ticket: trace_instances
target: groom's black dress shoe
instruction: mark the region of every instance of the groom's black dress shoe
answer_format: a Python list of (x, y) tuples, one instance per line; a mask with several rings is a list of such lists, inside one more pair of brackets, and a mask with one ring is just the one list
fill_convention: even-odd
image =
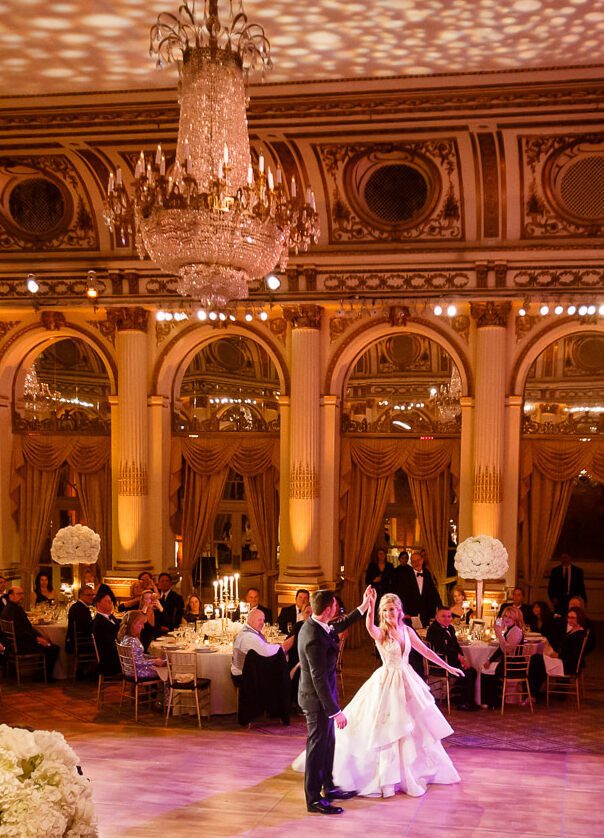
[(329, 801), (336, 799), (341, 800), (347, 800), (352, 798), (358, 795), (358, 791), (346, 791), (336, 786), (328, 790), (324, 790), (324, 794), (325, 798)]
[(337, 806), (333, 806), (325, 799), (322, 798), (307, 805), (307, 811), (310, 813), (317, 813), (327, 815), (334, 815), (343, 813), (343, 809)]

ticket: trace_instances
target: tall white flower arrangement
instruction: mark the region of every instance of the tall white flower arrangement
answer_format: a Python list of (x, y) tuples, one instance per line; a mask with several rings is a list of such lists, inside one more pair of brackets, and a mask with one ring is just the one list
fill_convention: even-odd
[(482, 617), (483, 579), (498, 579), (505, 575), (509, 566), (507, 550), (499, 539), (483, 535), (466, 538), (457, 548), (455, 556), (455, 568), (464, 579), (477, 579), (477, 609), (478, 617)]
[(90, 782), (79, 772), (77, 755), (67, 744), (62, 734), (54, 731), (30, 731), (2, 724), (0, 728), (0, 837), (5, 838), (94, 838), (98, 835)]
[(100, 536), (87, 526), (78, 524), (62, 528), (56, 534), (51, 547), (51, 558), (58, 564), (66, 565), (82, 563), (91, 564), (97, 562), (100, 549)]

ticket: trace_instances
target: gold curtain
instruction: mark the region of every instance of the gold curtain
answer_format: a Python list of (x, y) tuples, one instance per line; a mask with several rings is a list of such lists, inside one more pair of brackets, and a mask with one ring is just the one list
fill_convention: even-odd
[[(242, 474), (249, 503), (250, 521), (254, 538), (258, 544), (263, 571), (270, 578), (276, 575), (278, 519), (277, 482), (279, 455), (279, 438), (243, 438), (221, 436), (199, 440), (173, 437), (169, 497), (171, 524), (175, 532), (181, 531), (183, 540), (183, 591), (186, 595), (192, 588), (192, 570), (204, 544), (208, 541), (223, 493), (229, 467)], [(269, 595), (274, 597), (273, 586), (269, 586)]]
[(11, 512), (20, 534), (21, 552), (21, 566), (24, 574), (23, 587), (28, 592), (31, 575), (37, 564), (48, 533), (52, 509), (56, 495), (61, 467), (66, 461), (74, 470), (85, 523), (101, 535), (102, 569), (109, 559), (111, 552), (111, 532), (110, 441), (109, 437), (46, 436), (42, 437), (14, 436), (10, 490)]
[(599, 441), (584, 441), (572, 439), (548, 440), (527, 439), (522, 441), (519, 510), (519, 522), (522, 526), (522, 562), (524, 577), (529, 590), (539, 588), (552, 557), (566, 517), (574, 481), (584, 468), (598, 482), (604, 482), (604, 443)]

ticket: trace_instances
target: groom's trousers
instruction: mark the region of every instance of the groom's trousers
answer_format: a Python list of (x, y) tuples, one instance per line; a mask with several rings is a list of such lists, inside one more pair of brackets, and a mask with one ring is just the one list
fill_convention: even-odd
[(332, 774), (333, 768), (335, 741), (334, 720), (329, 718), (322, 709), (317, 711), (305, 713), (308, 732), (306, 750), (305, 779), (305, 793), (307, 805), (320, 799), (322, 787), (326, 790), (333, 788), (333, 779)]

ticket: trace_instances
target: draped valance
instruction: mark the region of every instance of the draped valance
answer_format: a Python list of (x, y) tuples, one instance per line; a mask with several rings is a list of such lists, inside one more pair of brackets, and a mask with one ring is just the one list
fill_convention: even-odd
[(597, 481), (604, 482), (604, 441), (594, 440), (548, 440), (524, 439), (521, 445), (521, 479), (527, 479), (535, 468), (550, 480), (558, 482), (575, 479), (583, 468)]

